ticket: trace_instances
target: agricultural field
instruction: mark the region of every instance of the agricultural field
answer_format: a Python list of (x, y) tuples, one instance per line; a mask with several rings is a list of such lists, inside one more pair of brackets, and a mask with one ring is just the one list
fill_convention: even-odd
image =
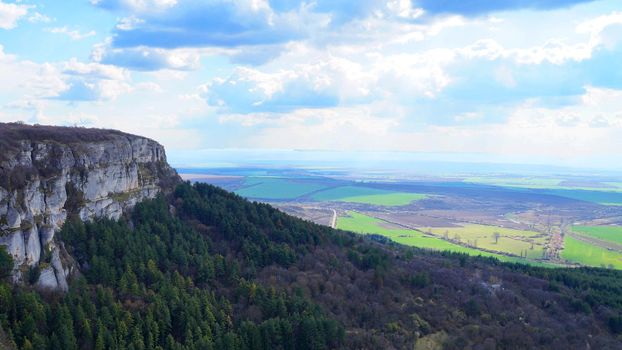
[(245, 177), (241, 186), (234, 190), (237, 194), (249, 198), (271, 200), (294, 200), (303, 197), (312, 201), (323, 202), (337, 202), (366, 204), (380, 206), (402, 206), (427, 197), (426, 195), (413, 193), (390, 191), (360, 186), (336, 186), (332, 183), (315, 179), (305, 178), (296, 179), (292, 178), (268, 177)]
[(582, 190), (555, 189), (551, 190), (546, 190), (546, 193), (554, 195), (573, 199), (605, 205), (618, 206), (622, 206), (622, 193), (615, 191), (610, 191), (608, 192), (604, 191)]
[(622, 182), (605, 182), (586, 180), (577, 180), (557, 178), (541, 177), (505, 177), (501, 176), (497, 177), (493, 176), (489, 177), (479, 176), (481, 177), (469, 177), (462, 179), (462, 182), (468, 183), (506, 187), (529, 189), (542, 189), (559, 190), (609, 192), (622, 192)]
[(615, 206), (622, 206), (622, 182), (606, 182), (579, 180), (565, 180), (560, 178), (532, 177), (469, 177), (461, 180), (465, 183), (487, 185), (526, 190), (539, 190), (544, 194), (548, 194), (583, 201), (604, 205)]
[[(288, 213), (320, 224), (360, 233), (367, 233), (385, 236), (398, 243), (422, 248), (496, 257), (503, 261), (519, 262), (547, 266), (567, 266), (568, 263), (622, 268), (622, 182), (612, 177), (575, 177), (565, 178), (561, 176), (540, 177), (527, 175), (507, 176), (478, 176), (459, 178), (430, 178), (415, 180), (388, 178), (383, 181), (375, 174), (373, 179), (357, 176), (347, 172), (297, 169), (253, 168), (232, 169), (226, 168), (213, 171), (194, 169), (183, 175), (187, 180), (211, 183), (250, 199), (269, 203)], [(585, 226), (568, 227), (570, 222), (583, 222)]]
[(422, 232), (410, 229), (398, 228), (384, 221), (356, 212), (351, 211), (345, 216), (339, 217), (337, 223), (337, 228), (363, 234), (376, 234), (384, 236), (398, 243), (411, 246), (427, 249), (456, 252), (463, 253), (475, 256), (485, 256), (498, 258), (499, 260), (511, 262), (531, 263), (530, 261), (516, 257), (516, 258), (484, 251), (459, 245), (440, 238), (428, 235)]
[(622, 226), (573, 226), (572, 231), (577, 234), (590, 237), (607, 242), (611, 242), (613, 243), (622, 245)]
[(312, 192), (326, 188), (326, 185), (320, 183), (307, 180), (287, 179), (283, 178), (263, 177), (246, 177), (242, 186), (234, 191), (239, 195), (250, 198), (279, 200), (294, 199), (305, 195)]
[(622, 253), (621, 253), (596, 246), (569, 236), (566, 236), (564, 240), (564, 248), (561, 254), (562, 258), (572, 262), (595, 267), (609, 267), (618, 269), (622, 269)]
[(311, 198), (317, 201), (334, 201), (366, 204), (384, 206), (400, 206), (407, 205), (414, 201), (424, 199), (428, 196), (422, 194), (401, 192), (395, 192), (371, 188), (355, 186), (342, 186), (321, 191), (313, 194)]
[(487, 225), (465, 224), (454, 227), (421, 227), (420, 230), (433, 235), (461, 242), (479, 248), (510, 254), (517, 256), (522, 256), (532, 259), (539, 259), (543, 258), (544, 252), (544, 247), (547, 241), (543, 234), (533, 231), (519, 230)]
[(559, 187), (559, 184), (564, 180), (557, 178), (547, 178), (525, 177), (469, 177), (462, 180), (463, 182), (496, 186), (508, 187), (542, 189), (547, 189)]

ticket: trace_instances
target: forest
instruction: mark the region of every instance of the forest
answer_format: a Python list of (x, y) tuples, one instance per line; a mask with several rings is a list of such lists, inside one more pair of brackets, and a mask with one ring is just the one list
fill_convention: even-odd
[(595, 268), (555, 269), (500, 262), (496, 259), (430, 251), (398, 245), (381, 236), (362, 236), (294, 218), (266, 204), (249, 201), (211, 185), (182, 183), (169, 195), (142, 202), (118, 221), (102, 219), (87, 224), (74, 217), (66, 222), (58, 237), (81, 272), (72, 278), (68, 294), (38, 292), (31, 286), (13, 286), (8, 279), (12, 265), (10, 257), (0, 249), (0, 344), (11, 349), (328, 349), (397, 349), (436, 346), (448, 349), (484, 349), (585, 348), (622, 348), (622, 272)]

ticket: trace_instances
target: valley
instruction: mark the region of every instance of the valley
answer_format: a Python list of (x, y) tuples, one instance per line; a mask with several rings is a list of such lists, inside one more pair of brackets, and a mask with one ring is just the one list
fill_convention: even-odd
[(572, 176), (554, 178), (516, 175), (500, 176), (422, 177), (394, 176), (396, 174), (339, 172), (322, 169), (228, 168), (224, 169), (180, 169), (181, 176), (191, 181), (206, 182), (222, 187), (250, 199), (269, 203), (288, 213), (313, 222), (363, 234), (380, 235), (402, 244), (426, 249), (464, 253), (476, 256), (491, 256), (503, 261), (553, 267), (589, 266), (622, 269), (622, 207), (616, 204), (622, 200), (622, 189), (616, 179)]

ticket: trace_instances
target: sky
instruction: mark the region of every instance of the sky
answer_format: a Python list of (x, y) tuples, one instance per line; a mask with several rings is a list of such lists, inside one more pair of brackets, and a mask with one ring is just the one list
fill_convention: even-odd
[(66, 0), (60, 1), (0, 0), (0, 121), (110, 128), (155, 138), (166, 147), (172, 162), (205, 163), (205, 150), (312, 150), (362, 154), (366, 152), (412, 153), (452, 160), (465, 159), (622, 169), (622, 3), (618, 0), (313, 0)]

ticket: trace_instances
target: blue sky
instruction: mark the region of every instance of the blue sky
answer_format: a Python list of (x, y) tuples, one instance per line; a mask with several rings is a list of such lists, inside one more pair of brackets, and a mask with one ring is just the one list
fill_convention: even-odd
[(112, 0), (18, 1), (0, 0), (0, 121), (9, 121), (114, 128), (155, 138), (186, 162), (205, 163), (201, 156), (206, 149), (325, 150), (348, 152), (414, 152), (449, 155), (456, 160), (475, 154), (483, 160), (610, 168), (622, 168), (622, 6), (618, 0), (349, 0), (239, 0)]

